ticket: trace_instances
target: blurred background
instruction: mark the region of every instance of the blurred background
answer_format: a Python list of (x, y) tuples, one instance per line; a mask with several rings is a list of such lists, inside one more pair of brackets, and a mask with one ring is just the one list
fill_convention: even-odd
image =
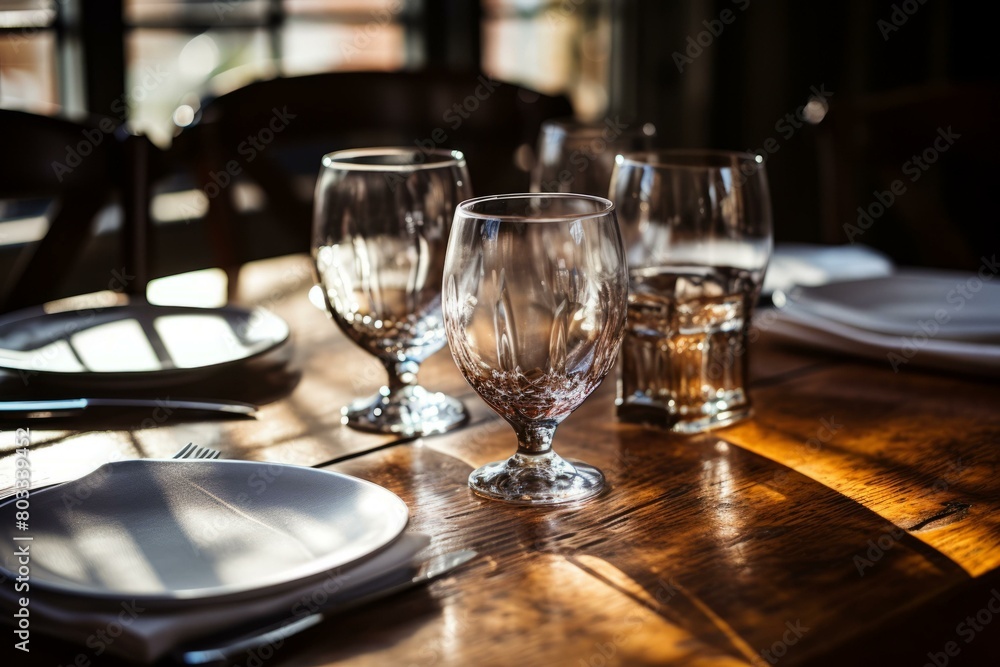
[[(387, 140), (383, 134), (354, 131), (348, 110), (363, 107), (373, 123), (391, 124), (424, 89), (445, 110), (457, 96), (435, 90), (452, 73), (470, 73), (517, 86), (517, 104), (567, 111), (586, 121), (656, 124), (659, 147), (699, 146), (754, 151), (766, 159), (774, 204), (776, 240), (876, 246), (900, 264), (974, 270), (1000, 246), (993, 191), (998, 181), (996, 120), (1000, 115), (996, 61), (980, 3), (937, 0), (810, 2), (769, 0), (0, 0), (0, 107), (66, 118), (98, 126), (101, 118), (148, 137), (158, 156), (150, 168), (151, 274), (156, 277), (309, 249), (299, 227), (281, 219), (306, 216), (320, 154), (353, 140)], [(263, 126), (297, 91), (249, 87), (253, 82), (309, 76), (321, 114), (281, 137), (267, 158), (300, 176), (287, 205), (248, 164), (249, 148), (237, 156), (240, 173), (218, 178), (242, 135), (199, 134), (199, 127)], [(93, 218), (90, 236), (74, 249), (73, 266), (51, 286), (52, 295), (104, 288), (122, 227), (122, 199), (112, 196)], [(6, 280), (48, 230), (53, 203), (45, 197), (13, 197), (0, 200), (0, 275)], [(469, 157), (477, 194), (490, 194), (479, 182), (524, 189), (533, 157), (534, 138), (518, 137), (506, 158), (478, 165)], [(326, 74), (350, 72), (436, 73), (406, 94), (387, 98), (364, 78), (326, 78)], [(433, 136), (407, 127), (390, 138), (409, 146)], [(19, 156), (0, 151), (4, 169), (15, 169)], [(450, 88), (472, 96), (476, 88), (467, 82)], [(330, 136), (300, 132), (325, 124)], [(448, 117), (436, 112), (443, 130), (450, 132)], [(501, 174), (478, 180), (476, 169)]]

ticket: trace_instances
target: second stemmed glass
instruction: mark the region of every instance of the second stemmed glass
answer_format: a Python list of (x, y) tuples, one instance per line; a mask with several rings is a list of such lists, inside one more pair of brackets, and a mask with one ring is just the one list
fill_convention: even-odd
[(326, 155), (317, 186), (313, 244), (315, 265), (327, 310), (344, 333), (357, 344), (380, 359), (389, 374), (389, 383), (374, 397), (343, 408), (343, 423), (359, 430), (415, 435), (443, 432), (465, 423), (469, 416), (460, 402), (441, 393), (431, 393), (416, 383), (419, 364), (445, 344), (441, 312), (441, 278), (448, 235), (456, 205), (472, 195), (464, 157), (460, 152), (440, 150), (427, 152), (408, 148), (378, 148), (341, 151)]
[(604, 197), (607, 193), (616, 155), (625, 152), (649, 150), (656, 134), (656, 127), (650, 123), (623, 123), (617, 118), (598, 123), (587, 123), (565, 118), (544, 121), (539, 134), (536, 164), (531, 174), (531, 192), (559, 192), (588, 194)]
[(612, 368), (622, 340), (626, 318), (628, 279), (624, 253), (613, 204), (604, 198), (571, 194), (517, 194), (481, 198), (463, 202), (456, 211), (444, 269), (444, 320), (451, 351), (463, 375), (485, 402), (514, 428), (518, 439), (518, 452), (505, 461), (491, 463), (473, 472), (468, 481), (473, 491), (481, 496), (521, 504), (550, 504), (580, 500), (594, 496), (604, 488), (603, 474), (592, 465), (564, 460), (550, 447), (557, 426), (590, 395)]

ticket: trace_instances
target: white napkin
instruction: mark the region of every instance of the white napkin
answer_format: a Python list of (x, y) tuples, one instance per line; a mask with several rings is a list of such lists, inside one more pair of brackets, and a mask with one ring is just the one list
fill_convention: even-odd
[(845, 282), (792, 291), (783, 306), (785, 312), (794, 313), (804, 318), (818, 317), (876, 333), (908, 337), (923, 332), (936, 340), (1000, 343), (1000, 278), (985, 281), (975, 274), (925, 269), (900, 269), (889, 277)]
[(907, 367), (923, 367), (985, 375), (1000, 375), (1000, 277), (983, 279), (980, 275), (918, 269), (903, 269), (887, 277), (792, 289), (789, 293), (776, 292), (774, 300), (779, 309), (771, 315), (760, 314), (756, 326), (781, 340), (823, 349), (829, 349), (883, 361), (897, 372)]
[(940, 370), (990, 376), (1000, 375), (1000, 345), (981, 343), (915, 338), (910, 339), (868, 331), (823, 318), (812, 317), (796, 312), (785, 311), (760, 327), (778, 340), (814, 348), (835, 351), (880, 361), (896, 372), (912, 367), (922, 367)]
[(777, 244), (769, 262), (762, 290), (765, 295), (779, 290), (787, 291), (796, 286), (809, 286), (826, 284), (832, 282), (890, 275), (893, 270), (893, 264), (886, 256), (869, 247), (861, 245), (829, 246), (805, 244)]
[[(281, 615), (301, 617), (313, 611), (316, 603), (348, 599), (377, 587), (380, 581), (395, 582), (412, 568), (415, 555), (430, 543), (429, 535), (409, 532), (375, 555), (357, 564), (328, 572), (256, 597), (247, 594), (209, 601), (193, 601), (162, 606), (126, 600), (111, 607), (102, 601), (97, 605), (93, 599), (45, 592), (33, 587), (28, 594), (31, 630), (78, 643), (91, 660), (105, 652), (138, 662), (149, 663), (156, 661), (176, 646), (260, 619)], [(0, 589), (0, 606), (8, 623), (22, 593), (15, 593), (12, 581), (7, 581)]]

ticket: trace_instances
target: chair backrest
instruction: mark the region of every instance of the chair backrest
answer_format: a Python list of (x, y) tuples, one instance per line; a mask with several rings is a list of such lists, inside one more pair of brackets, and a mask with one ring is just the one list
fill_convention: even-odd
[[(462, 150), (466, 154), (474, 191), (476, 195), (527, 190), (529, 165), (517, 166), (518, 151), (532, 150), (543, 119), (572, 114), (567, 98), (547, 96), (476, 73), (423, 71), (330, 73), (259, 81), (205, 103), (198, 122), (179, 136), (175, 142), (200, 161), (201, 186), (209, 200), (209, 224), (226, 229), (217, 235), (221, 240), (236, 232), (238, 213), (229, 184), (243, 178), (254, 182), (264, 191), (269, 217), (281, 224), (289, 244), (272, 244), (267, 250), (278, 252), (306, 251), (309, 247), (313, 191), (322, 155), (333, 150), (371, 146), (399, 145), (425, 149), (445, 148)], [(230, 246), (231, 262), (244, 262), (260, 254)]]
[(145, 271), (144, 259), (130, 253), (144, 238), (136, 233), (144, 228), (148, 201), (136, 199), (145, 192), (135, 186), (143, 173), (142, 165), (134, 161), (131, 156), (140, 156), (148, 141), (143, 137), (127, 136), (110, 118), (97, 118), (82, 122), (9, 110), (0, 110), (0, 128), (4, 130), (5, 159), (0, 162), (0, 200), (42, 200), (50, 202), (43, 211), (49, 226), (42, 240), (6, 248), (5, 260), (11, 263), (0, 297), (0, 313), (38, 304), (51, 299), (103, 288), (114, 284), (114, 273), (125, 261), (116, 247), (113, 257), (106, 260), (107, 272), (86, 285), (67, 285), (66, 280), (91, 237), (96, 216), (117, 194), (124, 206), (122, 243), (128, 246), (126, 275), (133, 276), (132, 280), (118, 280), (116, 288), (132, 293), (144, 293), (145, 280), (133, 278)]

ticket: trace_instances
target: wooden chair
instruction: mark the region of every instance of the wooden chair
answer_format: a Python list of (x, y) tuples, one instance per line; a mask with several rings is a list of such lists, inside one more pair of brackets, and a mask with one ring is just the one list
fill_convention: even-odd
[[(473, 188), (476, 195), (527, 190), (529, 165), (517, 159), (532, 150), (542, 121), (550, 117), (571, 115), (573, 109), (566, 98), (546, 96), (510, 83), (497, 82), (482, 74), (427, 71), (329, 73), (256, 82), (205, 103), (196, 122), (176, 138), (176, 149), (196, 162), (202, 189), (209, 200), (208, 222), (217, 257), (222, 257), (233, 288), (239, 264), (263, 256), (309, 250), (313, 193), (322, 155), (334, 150), (370, 146), (400, 145), (424, 149), (443, 148), (463, 150), (467, 157)], [(253, 183), (266, 195), (263, 212), (247, 212), (239, 207), (233, 183)]]
[[(112, 287), (133, 295), (144, 296), (148, 273), (146, 242), (148, 219), (148, 157), (154, 149), (145, 137), (129, 135), (108, 118), (79, 122), (9, 110), (0, 110), (0, 125), (5, 131), (5, 159), (0, 162), (0, 200), (47, 200), (51, 202), (46, 211), (49, 227), (42, 240), (19, 248), (0, 297), (0, 313), (39, 304), (51, 299)], [(95, 218), (102, 209), (117, 198), (124, 209), (119, 256), (102, 260), (108, 262), (107, 271), (86, 284), (67, 284), (67, 278), (80, 260), (81, 252), (92, 236)], [(123, 267), (129, 279), (115, 278), (113, 272)]]

